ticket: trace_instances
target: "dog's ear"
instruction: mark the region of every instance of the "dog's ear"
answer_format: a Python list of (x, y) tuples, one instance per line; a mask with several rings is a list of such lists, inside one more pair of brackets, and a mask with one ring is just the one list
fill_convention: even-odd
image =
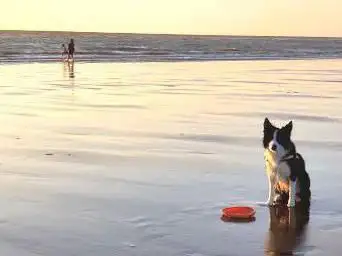
[(293, 122), (291, 121), (283, 127), (282, 126), (282, 130), (284, 130), (290, 137), (292, 130), (293, 126)]
[(270, 129), (275, 129), (275, 128), (271, 123), (267, 117), (266, 117), (264, 121), (264, 131)]

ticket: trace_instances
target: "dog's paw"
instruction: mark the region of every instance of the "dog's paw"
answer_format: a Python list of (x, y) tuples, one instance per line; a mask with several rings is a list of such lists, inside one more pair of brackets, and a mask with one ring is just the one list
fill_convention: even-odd
[(267, 200), (265, 203), (265, 205), (272, 206), (274, 205), (274, 201), (272, 200)]
[(288, 202), (287, 205), (287, 207), (291, 208), (295, 207), (295, 201), (291, 201), (293, 202)]

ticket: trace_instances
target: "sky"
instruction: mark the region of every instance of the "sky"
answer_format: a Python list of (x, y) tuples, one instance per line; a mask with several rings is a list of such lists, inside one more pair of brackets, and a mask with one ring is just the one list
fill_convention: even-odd
[(1, 0), (0, 19), (0, 30), (36, 30), (59, 31), (104, 32), (129, 33), (196, 34), (225, 35), (313, 36), (342, 36), (342, 0), (336, 0), (169, 0), (74, 0)]

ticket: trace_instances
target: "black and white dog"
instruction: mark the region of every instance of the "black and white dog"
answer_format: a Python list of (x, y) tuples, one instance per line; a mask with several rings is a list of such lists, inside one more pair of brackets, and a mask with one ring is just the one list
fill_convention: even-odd
[(306, 205), (310, 205), (311, 192), (310, 189), (310, 178), (305, 169), (305, 162), (301, 155), (297, 152), (294, 144), (291, 139), (291, 134), (293, 125), (291, 120), (287, 125), (280, 128), (275, 127), (266, 117), (264, 123), (264, 134), (263, 141), (265, 162), (269, 185), (269, 190), (267, 204), (272, 205), (279, 203), (282, 204), (287, 203), (287, 207), (294, 207), (299, 202)]

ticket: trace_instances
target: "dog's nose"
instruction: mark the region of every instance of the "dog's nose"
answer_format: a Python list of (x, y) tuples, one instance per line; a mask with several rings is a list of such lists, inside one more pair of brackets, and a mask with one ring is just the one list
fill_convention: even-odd
[(274, 143), (271, 148), (274, 152), (277, 148), (277, 147)]

